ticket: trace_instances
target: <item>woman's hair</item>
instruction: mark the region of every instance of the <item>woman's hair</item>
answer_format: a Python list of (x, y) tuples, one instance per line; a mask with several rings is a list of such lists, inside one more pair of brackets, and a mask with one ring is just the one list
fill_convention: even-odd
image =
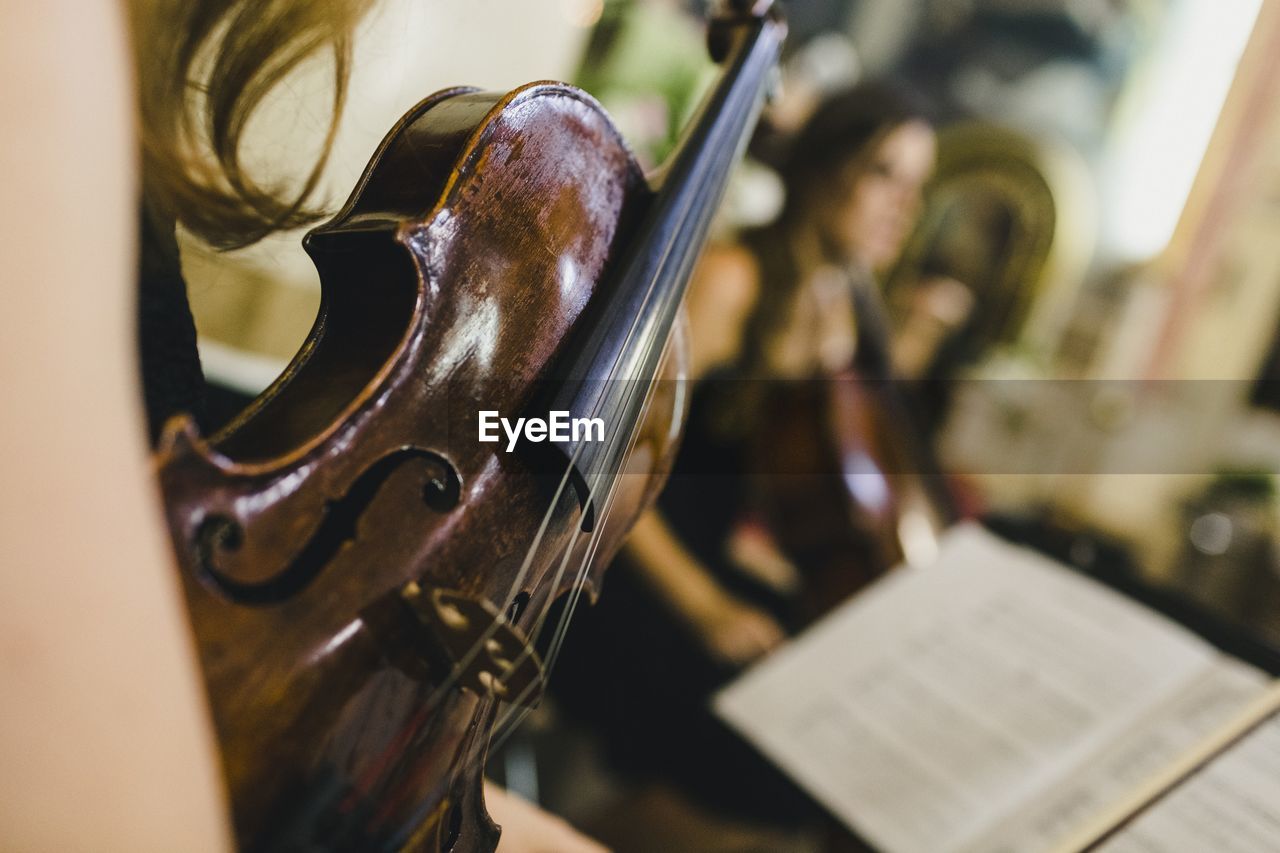
[(782, 211), (772, 224), (743, 234), (742, 242), (753, 250), (759, 264), (761, 285), (756, 305), (745, 325), (739, 367), (750, 376), (767, 374), (767, 345), (786, 322), (802, 276), (793, 253), (789, 230), (807, 219), (822, 202), (821, 194), (849, 190), (838, 182), (852, 162), (868, 163), (879, 142), (895, 129), (912, 121), (932, 122), (922, 100), (908, 90), (889, 82), (866, 82), (826, 98), (786, 148), (781, 162), (775, 165), (783, 181), (786, 195)]
[(783, 160), (777, 167), (786, 189), (786, 202), (780, 218), (786, 222), (812, 206), (816, 192), (831, 186), (833, 179), (850, 160), (869, 157), (876, 144), (897, 127), (913, 121), (931, 123), (928, 111), (922, 99), (913, 92), (892, 82), (874, 81), (859, 84), (830, 96), (822, 102), (787, 148)]
[[(148, 202), (215, 247), (230, 248), (247, 245), (278, 229), (300, 226), (322, 215), (307, 206), (330, 149), (346, 93), (352, 31), (371, 0), (131, 0), (129, 5), (136, 66), (143, 183)], [(335, 81), (333, 115), (320, 154), (299, 189), (260, 184), (246, 172), (240, 157), (240, 142), (251, 116), (272, 88), (309, 56), (324, 48), (333, 50)]]

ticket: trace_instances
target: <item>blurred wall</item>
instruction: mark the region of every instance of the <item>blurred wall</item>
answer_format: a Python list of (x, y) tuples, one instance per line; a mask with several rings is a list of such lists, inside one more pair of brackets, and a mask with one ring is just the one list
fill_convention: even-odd
[(1098, 433), (1091, 477), (1069, 477), (1062, 504), (1085, 520), (1137, 541), (1154, 572), (1168, 567), (1186, 532), (1179, 527), (1182, 502), (1204, 487), (1218, 469), (1280, 470), (1280, 419), (1249, 409), (1247, 395), (1276, 333), (1280, 310), (1280, 2), (1268, 0), (1263, 6), (1170, 244), (1153, 266), (1151, 277), (1132, 302), (1130, 329), (1117, 328), (1116, 336), (1142, 335), (1150, 344), (1109, 365), (1109, 374), (1160, 381), (1147, 384), (1123, 383), (1122, 413)]

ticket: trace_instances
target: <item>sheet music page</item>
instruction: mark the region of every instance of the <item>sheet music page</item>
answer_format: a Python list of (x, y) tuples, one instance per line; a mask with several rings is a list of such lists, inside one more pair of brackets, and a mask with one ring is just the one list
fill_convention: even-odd
[[(717, 712), (865, 839), (887, 853), (963, 851), (1119, 741), (1166, 708), (1194, 723), (1196, 685), (1217, 678), (1224, 659), (1203, 640), (1146, 608), (1031, 551), (1009, 545), (975, 525), (961, 525), (947, 534), (935, 564), (898, 570), (762, 662), (715, 697)], [(1179, 741), (1178, 724), (1169, 723), (1167, 740)], [(1178, 713), (1176, 699), (1189, 696), (1187, 707)]]
[(1022, 851), (1057, 850), (1079, 830), (1119, 801), (1126, 799), (1136, 787), (1162, 770), (1232, 719), (1270, 684), (1268, 676), (1256, 669), (1224, 656), (1188, 688), (1137, 721), (1130, 729), (1079, 762), (1067, 775), (1021, 806), (1007, 819), (966, 846), (968, 853), (1018, 853)]
[(1274, 716), (1159, 801), (1097, 849), (1101, 853), (1203, 853), (1269, 853), (1280, 848), (1280, 716)]

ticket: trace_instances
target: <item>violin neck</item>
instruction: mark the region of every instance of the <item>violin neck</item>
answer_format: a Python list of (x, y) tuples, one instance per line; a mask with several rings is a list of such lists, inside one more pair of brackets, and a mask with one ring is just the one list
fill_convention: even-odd
[[(659, 363), (693, 268), (725, 190), (730, 172), (740, 157), (755, 126), (785, 33), (785, 25), (768, 15), (743, 21), (728, 31), (733, 40), (720, 76), (684, 133), (674, 153), (654, 177), (654, 193), (617, 260), (592, 316), (562, 358), (547, 409), (569, 411), (574, 417), (601, 417), (609, 430), (629, 434), (638, 419), (650, 381), (657, 375)], [(560, 447), (589, 481), (618, 460), (620, 452), (608, 451), (607, 443)]]

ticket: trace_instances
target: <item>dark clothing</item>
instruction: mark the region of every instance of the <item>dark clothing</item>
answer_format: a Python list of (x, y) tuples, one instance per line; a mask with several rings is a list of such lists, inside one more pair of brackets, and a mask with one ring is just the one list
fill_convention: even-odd
[(205, 411), (205, 383), (196, 345), (196, 331), (181, 270), (173, 223), (165, 223), (144, 208), (141, 216), (138, 291), (138, 337), (143, 391), (150, 438), (155, 443), (166, 420), (178, 412), (190, 412), (203, 427)]
[[(715, 717), (709, 705), (714, 692), (738, 674), (736, 669), (708, 656), (702, 641), (624, 553), (609, 568), (597, 606), (577, 610), (551, 684), (567, 709), (600, 731), (613, 764), (630, 777), (676, 785), (701, 805), (747, 820), (793, 827), (817, 816), (817, 807), (762, 756)], [(733, 532), (750, 511), (758, 402), (765, 391), (764, 343), (784, 317), (794, 268), (784, 235), (775, 228), (752, 233), (745, 244), (755, 251), (763, 283), (759, 301), (744, 329), (743, 351), (736, 367), (711, 374), (694, 386), (681, 447), (657, 507), (680, 542), (728, 591), (774, 615), (783, 625), (790, 623), (795, 604), (734, 568), (725, 550)]]
[[(568, 707), (601, 729), (613, 760), (624, 773), (674, 784), (703, 805), (745, 819), (792, 827), (817, 820), (822, 811), (770, 762), (718, 720), (709, 707), (714, 693), (739, 673), (707, 655), (703, 642), (624, 555), (608, 570), (598, 606), (578, 610), (552, 683)], [(770, 227), (746, 234), (743, 242), (755, 255), (761, 282), (759, 299), (745, 325), (738, 367), (705, 377), (693, 391), (683, 442), (658, 508), (676, 537), (727, 591), (771, 614), (783, 627), (796, 631), (803, 623), (802, 603), (735, 569), (725, 550), (737, 526), (748, 520), (759, 503), (753, 493), (762, 483), (753, 473), (774, 462), (761, 454), (772, 407), (789, 405), (793, 391), (807, 383), (769, 378), (767, 347), (790, 317), (801, 275), (788, 235), (779, 227)], [(885, 338), (884, 330), (859, 324), (859, 367), (884, 368), (872, 362)], [(852, 286), (849, 310), (860, 320), (865, 307), (858, 299), (874, 292), (871, 282), (854, 282), (868, 285), (862, 294)]]
[(752, 379), (726, 368), (708, 375), (694, 387), (682, 441), (669, 479), (656, 504), (669, 527), (686, 548), (729, 592), (770, 612), (778, 621), (791, 624), (794, 610), (791, 600), (732, 565), (725, 547), (736, 529), (753, 514), (752, 490), (759, 487), (751, 472), (756, 471), (757, 431), (753, 425), (758, 417), (748, 403), (767, 393), (767, 380)]
[(724, 568), (723, 545), (737, 519), (746, 508), (747, 478), (745, 474), (749, 461), (748, 437), (738, 424), (732, 424), (727, 409), (738, 386), (746, 380), (724, 370), (699, 382), (693, 389), (684, 433), (668, 483), (656, 503), (678, 537), (699, 560), (713, 569)]
[[(817, 807), (762, 756), (714, 717), (709, 705), (713, 693), (739, 673), (706, 655), (701, 641), (623, 554), (609, 567), (600, 599), (594, 607), (577, 609), (550, 683), (565, 709), (599, 731), (616, 768), (632, 778), (674, 784), (703, 806), (753, 821), (795, 826), (817, 815)], [(746, 380), (725, 372), (706, 378), (694, 388), (682, 443), (669, 482), (658, 502), (659, 510), (685, 547), (731, 592), (769, 611), (785, 623), (792, 603), (732, 567), (724, 551), (734, 527), (749, 510), (750, 435), (734, 417), (733, 406)]]

